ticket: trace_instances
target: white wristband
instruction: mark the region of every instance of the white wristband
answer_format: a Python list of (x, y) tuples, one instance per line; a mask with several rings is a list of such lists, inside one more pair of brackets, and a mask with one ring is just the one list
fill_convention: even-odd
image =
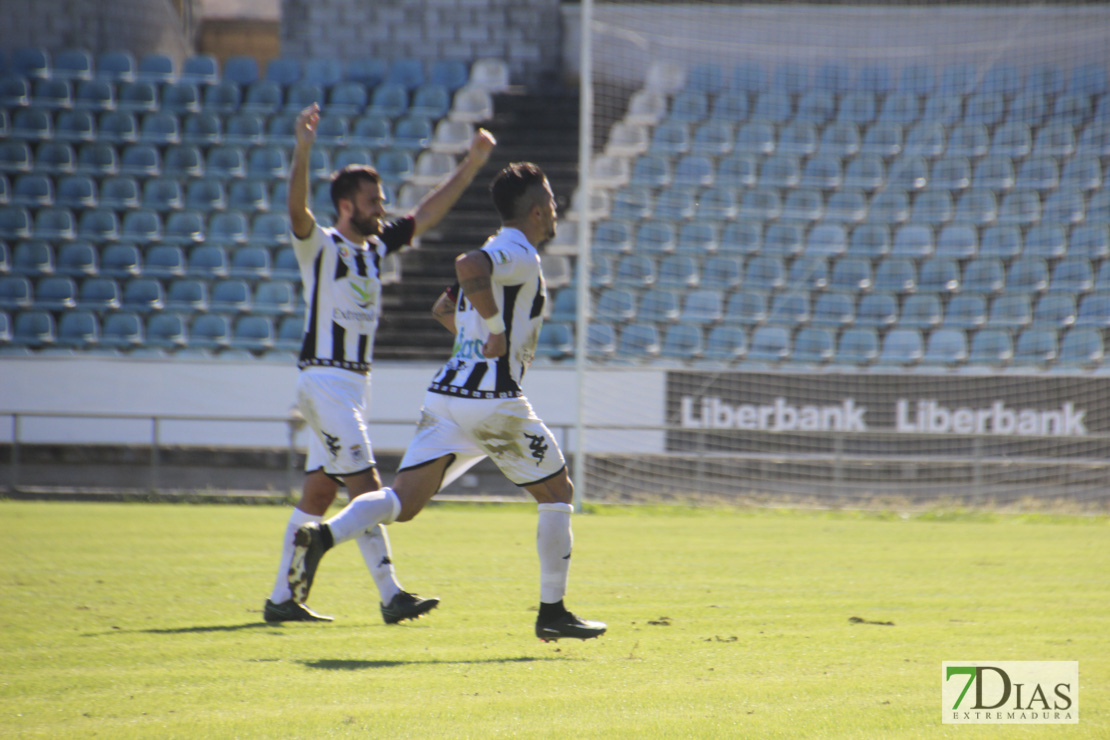
[(484, 319), (484, 321), (491, 334), (501, 334), (505, 332), (506, 328), (504, 321), (501, 314), (497, 312), (494, 316)]

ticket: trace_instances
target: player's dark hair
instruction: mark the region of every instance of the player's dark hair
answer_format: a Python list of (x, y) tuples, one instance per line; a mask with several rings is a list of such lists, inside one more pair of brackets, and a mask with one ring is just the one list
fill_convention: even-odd
[(524, 217), (530, 208), (548, 197), (542, 187), (546, 179), (542, 170), (535, 164), (528, 162), (517, 162), (509, 165), (500, 171), (491, 182), (490, 191), (493, 203), (503, 222), (515, 221)]
[(378, 172), (372, 167), (365, 165), (349, 165), (331, 175), (330, 196), (334, 207), (338, 213), (340, 199), (353, 199), (364, 181), (376, 185), (380, 184), (381, 178)]

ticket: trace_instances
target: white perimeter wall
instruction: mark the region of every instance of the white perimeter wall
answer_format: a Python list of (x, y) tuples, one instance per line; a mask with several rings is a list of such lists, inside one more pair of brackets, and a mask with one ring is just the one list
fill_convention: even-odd
[[(159, 442), (168, 445), (278, 447), (288, 444), (287, 419), (293, 403), (297, 368), (277, 363), (46, 357), (0, 359), (0, 444), (13, 441), (12, 413), (21, 413), (19, 439), (27, 443), (110, 444), (150, 444), (154, 417), (159, 417)], [(377, 451), (403, 452), (417, 419), (427, 383), (440, 365), (432, 363), (378, 363), (374, 367), (371, 438)], [(586, 423), (591, 426), (626, 425), (657, 427), (664, 423), (664, 373), (658, 370), (591, 374), (587, 383), (587, 398), (604, 399), (604, 403), (586, 403)], [(573, 368), (535, 367), (528, 372), (524, 391), (567, 452), (575, 449), (574, 428), (577, 422), (577, 387)], [(663, 449), (660, 430), (591, 431), (587, 436), (591, 452), (624, 451), (652, 452)], [(297, 447), (303, 447), (306, 431), (295, 435)], [(246, 421), (214, 420), (210, 417), (237, 417)], [(34, 414), (59, 414), (43, 418)]]

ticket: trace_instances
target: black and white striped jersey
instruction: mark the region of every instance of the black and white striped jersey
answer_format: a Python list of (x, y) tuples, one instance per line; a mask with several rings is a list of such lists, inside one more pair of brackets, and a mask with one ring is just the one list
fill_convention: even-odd
[(491, 359), (483, 357), (481, 349), (490, 334), (485, 322), (463, 294), (458, 297), (455, 314), (456, 338), (452, 357), (432, 381), (429, 390), (436, 393), (469, 398), (509, 398), (522, 396), (521, 384), (524, 373), (533, 360), (541, 325), (546, 293), (539, 253), (519, 229), (502, 227), (482, 248), (492, 261), (491, 280), (494, 296), (506, 326), (507, 351), (502, 357)]
[(305, 329), (298, 367), (322, 366), (364, 372), (370, 369), (375, 335), (378, 324), (381, 291), (380, 268), (384, 257), (408, 244), (414, 235), (415, 221), (410, 216), (385, 225), (380, 237), (373, 237), (361, 245), (347, 240), (334, 228), (315, 225), (307, 238), (300, 239), (293, 235), (292, 243), (301, 272), (306, 310)]

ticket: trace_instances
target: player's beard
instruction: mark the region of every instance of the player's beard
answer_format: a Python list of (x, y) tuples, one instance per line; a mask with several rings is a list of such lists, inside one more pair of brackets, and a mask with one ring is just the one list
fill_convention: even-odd
[(373, 217), (367, 217), (360, 215), (353, 215), (350, 220), (350, 224), (358, 233), (367, 238), (379, 235), (381, 228), (381, 224), (380, 219)]

